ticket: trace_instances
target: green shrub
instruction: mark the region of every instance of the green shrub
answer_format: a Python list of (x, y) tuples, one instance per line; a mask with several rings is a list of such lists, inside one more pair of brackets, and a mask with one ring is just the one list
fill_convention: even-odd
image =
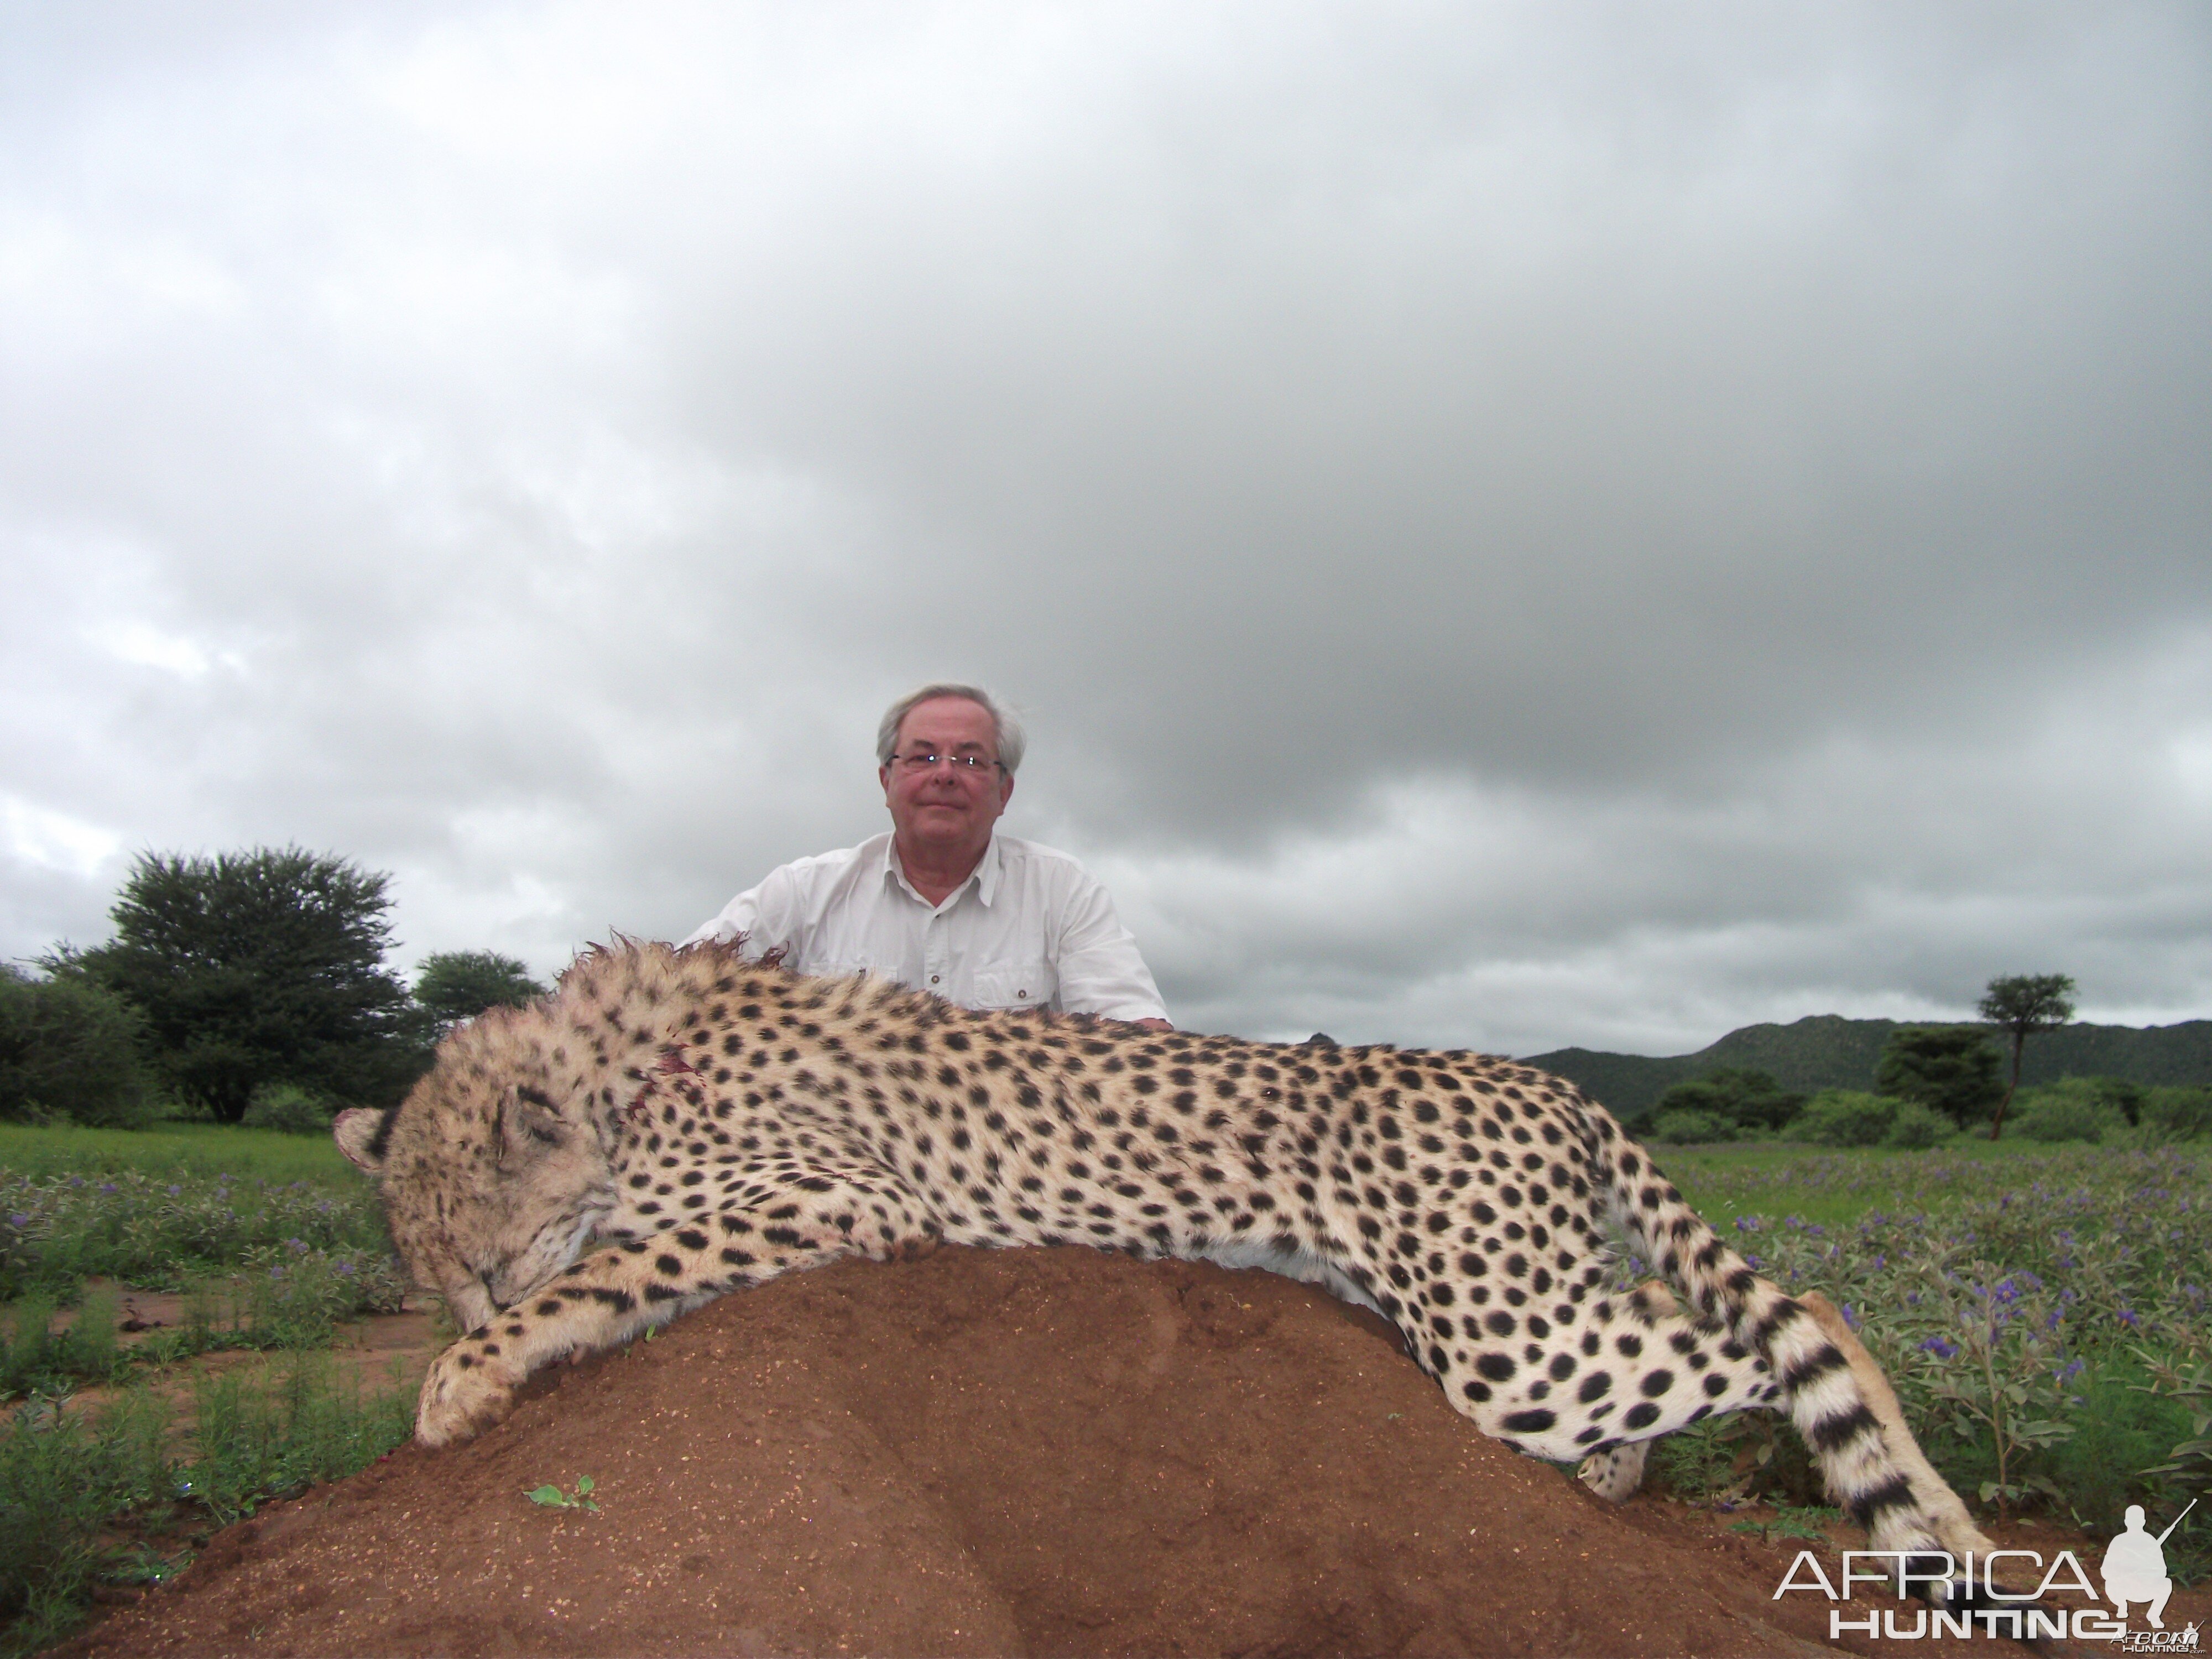
[(1841, 1147), (1867, 1147), (1882, 1143), (1903, 1104), (1899, 1100), (1856, 1091), (1826, 1090), (1815, 1096), (1789, 1127), (1790, 1138), (1812, 1144)]
[(81, 1380), (103, 1383), (118, 1381), (130, 1367), (116, 1340), (120, 1298), (112, 1286), (89, 1291), (66, 1330), (52, 1331), (57, 1304), (50, 1293), (33, 1293), (0, 1310), (0, 1397), (35, 1393), (67, 1394)]
[[(1777, 1128), (1788, 1122), (1804, 1105), (1804, 1097), (1784, 1090), (1769, 1073), (1751, 1068), (1721, 1066), (1700, 1078), (1669, 1087), (1651, 1109), (1655, 1119), (1675, 1113), (1704, 1114), (1740, 1128)], [(1734, 1137), (1726, 1134), (1705, 1138), (1724, 1140)]]
[(330, 1133), (335, 1110), (326, 1097), (313, 1091), (289, 1083), (263, 1084), (253, 1091), (251, 1101), (240, 1121), (243, 1127), (276, 1130), (290, 1133), (321, 1135)]
[(1934, 1147), (1953, 1127), (1928, 1107), (1916, 1101), (1899, 1102), (1881, 1144), (1892, 1149), (1921, 1151)]
[(61, 1413), (46, 1401), (15, 1408), (0, 1431), (0, 1651), (24, 1655), (52, 1644), (77, 1623), (94, 1586), (106, 1574), (112, 1551), (101, 1544), (102, 1529), (118, 1510), (161, 1502), (174, 1494), (162, 1448), (167, 1413), (161, 1403), (137, 1391), (89, 1425), (75, 1413)]
[(2035, 1103), (2017, 1119), (2017, 1130), (2021, 1138), (2044, 1143), (2077, 1141), (2098, 1145), (2113, 1125), (2100, 1108), (2078, 1102), (2062, 1099)]
[(1877, 1066), (1875, 1085), (1881, 1096), (1920, 1101), (1962, 1126), (1992, 1115), (2003, 1097), (2005, 1089), (1996, 1051), (1989, 1045), (1985, 1031), (1977, 1027), (1899, 1027), (1892, 1032)]
[(2212, 1089), (2182, 1087), (2155, 1087), (2146, 1091), (2140, 1110), (2140, 1125), (2146, 1139), (2155, 1144), (2199, 1139), (2212, 1135)]
[(34, 981), (9, 964), (0, 964), (0, 1117), (30, 1122), (73, 1121), (94, 1126), (134, 1127), (151, 1121), (159, 1109), (141, 1054), (145, 1032), (143, 1017), (112, 991), (81, 975), (64, 974)]
[(405, 1440), (413, 1429), (413, 1400), (404, 1391), (370, 1393), (357, 1374), (349, 1386), (342, 1382), (328, 1353), (300, 1352), (254, 1379), (235, 1370), (202, 1376), (194, 1383), (197, 1457), (182, 1469), (177, 1486), (223, 1525), (252, 1513), (266, 1498), (295, 1492), (318, 1480), (340, 1478), (365, 1467)]
[(333, 1188), (302, 1182), (281, 1184), (176, 1173), (172, 1180), (125, 1170), (105, 1180), (73, 1176), (40, 1180), (0, 1173), (0, 1299), (42, 1290), (66, 1300), (86, 1277), (106, 1277), (149, 1289), (184, 1289), (197, 1279), (246, 1271), (277, 1279), (270, 1268), (308, 1267), (361, 1285), (367, 1306), (384, 1301), (392, 1255), (380, 1205), (365, 1182)]
[(1650, 1138), (1662, 1144), (1686, 1145), (1729, 1141), (1735, 1139), (1735, 1127), (1728, 1120), (1712, 1112), (1685, 1109), (1660, 1112), (1652, 1121)]

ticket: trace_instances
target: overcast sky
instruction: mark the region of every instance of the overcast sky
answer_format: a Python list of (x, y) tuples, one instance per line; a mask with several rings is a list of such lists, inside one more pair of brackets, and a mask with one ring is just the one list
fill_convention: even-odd
[(0, 27), (0, 957), (97, 941), (133, 854), (301, 843), (392, 872), (400, 970), (436, 949), (498, 948), (550, 975), (586, 940), (684, 934), (774, 865), (884, 828), (871, 744), (880, 708), (921, 678), (980, 678), (1025, 711), (1033, 744), (1006, 828), (1074, 851), (1109, 882), (1182, 1024), (1262, 1036), (1681, 1053), (1746, 1023), (1813, 1013), (1960, 1016), (1996, 973), (2070, 972), (2087, 1017), (2138, 1024), (2212, 1016), (2212, 15), (2177, 5), (1190, 5), (123, 6), (19, 0)]

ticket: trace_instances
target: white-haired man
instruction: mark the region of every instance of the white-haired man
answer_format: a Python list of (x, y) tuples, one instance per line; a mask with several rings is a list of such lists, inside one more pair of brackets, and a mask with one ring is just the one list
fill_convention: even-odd
[(984, 690), (939, 682), (921, 687), (891, 705), (878, 730), (878, 772), (893, 829), (856, 847), (787, 863), (743, 893), (684, 942), (743, 938), (749, 955), (779, 949), (794, 970), (826, 975), (868, 971), (977, 1009), (1042, 1009), (1090, 1013), (1169, 1029), (1155, 981), (1102, 885), (1068, 855), (997, 831), (1025, 745), (1019, 725)]

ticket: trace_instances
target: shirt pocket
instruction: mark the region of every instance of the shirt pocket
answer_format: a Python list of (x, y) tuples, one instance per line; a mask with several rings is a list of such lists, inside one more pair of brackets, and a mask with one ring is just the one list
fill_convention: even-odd
[(1039, 962), (996, 965), (979, 970), (974, 975), (972, 996), (966, 1000), (972, 1008), (994, 1010), (1049, 1009), (1055, 1005), (1058, 988), (1057, 975), (1049, 963)]

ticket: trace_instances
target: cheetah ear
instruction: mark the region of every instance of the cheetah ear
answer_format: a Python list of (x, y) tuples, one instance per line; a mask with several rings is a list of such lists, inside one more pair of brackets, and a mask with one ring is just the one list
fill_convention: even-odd
[(338, 1146), (349, 1161), (370, 1176), (380, 1176), (384, 1165), (386, 1138), (386, 1131), (390, 1114), (383, 1110), (356, 1108), (342, 1111), (333, 1121), (333, 1134)]
[(492, 1140), (497, 1166), (503, 1170), (520, 1168), (538, 1155), (562, 1146), (567, 1140), (566, 1129), (551, 1099), (538, 1091), (510, 1085), (502, 1092), (495, 1109)]

